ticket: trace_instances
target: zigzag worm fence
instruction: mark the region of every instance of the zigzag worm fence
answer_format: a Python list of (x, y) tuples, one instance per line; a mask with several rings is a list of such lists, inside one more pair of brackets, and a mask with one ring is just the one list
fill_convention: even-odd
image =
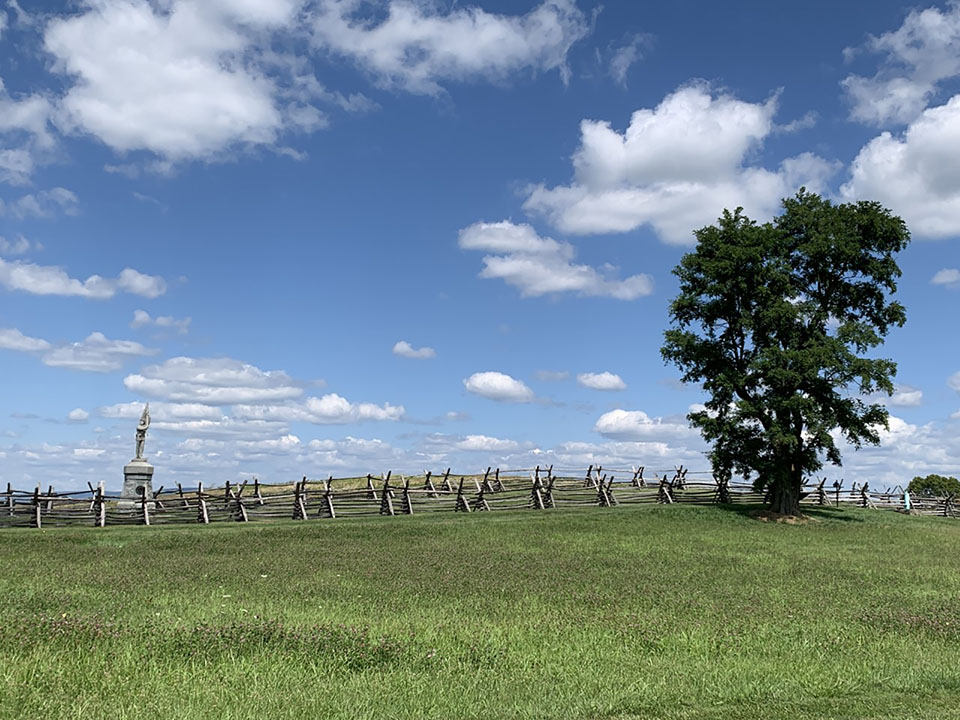
[[(6, 492), (0, 492), (0, 527), (27, 527), (153, 525), (194, 523), (255, 522), (284, 519), (308, 521), (433, 513), (559, 510), (578, 507), (608, 507), (649, 504), (760, 504), (767, 499), (750, 484), (716, 481), (706, 472), (691, 473), (682, 466), (644, 478), (644, 467), (613, 470), (590, 466), (584, 474), (539, 467), (527, 470), (492, 470), (476, 475), (427, 472), (420, 476), (385, 475), (356, 478), (303, 479), (291, 484), (264, 484), (257, 480), (208, 488), (163, 488), (133, 499), (105, 493), (102, 483), (85, 491), (55, 492), (53, 488), (22, 491), (7, 485)], [(806, 506), (857, 506), (877, 509), (904, 510), (904, 491), (871, 492), (866, 485), (843, 488), (838, 483), (827, 488), (825, 480), (805, 487), (801, 503)], [(960, 504), (955, 497), (911, 497), (911, 513), (960, 518)]]

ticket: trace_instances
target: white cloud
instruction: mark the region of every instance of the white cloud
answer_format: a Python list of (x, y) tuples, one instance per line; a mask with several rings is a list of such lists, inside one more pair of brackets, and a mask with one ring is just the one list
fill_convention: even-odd
[(538, 380), (546, 382), (560, 382), (569, 378), (570, 373), (566, 371), (559, 371), (539, 370), (535, 372), (535, 376)]
[[(223, 414), (220, 410), (212, 406), (196, 403), (175, 403), (153, 402), (149, 405), (152, 420), (168, 421), (183, 420), (220, 420)], [(133, 401), (126, 403), (122, 403), (101, 407), (97, 411), (100, 416), (110, 418), (136, 419), (140, 417), (144, 406), (142, 402)]]
[(582, 373), (577, 375), (577, 381), (581, 386), (596, 390), (611, 391), (625, 390), (628, 387), (619, 375), (608, 372), (602, 372), (600, 373)]
[(367, 421), (396, 421), (402, 419), (405, 413), (404, 407), (389, 404), (377, 405), (373, 403), (354, 403), (335, 393), (331, 393), (320, 397), (309, 397), (302, 403), (291, 403), (276, 405), (258, 405), (238, 404), (233, 406), (233, 415), (239, 418), (283, 421), (288, 422), (307, 422), (315, 424), (343, 424)]
[(935, 285), (943, 285), (949, 287), (956, 287), (960, 286), (960, 270), (953, 268), (945, 268), (938, 271), (931, 280), (931, 283)]
[(0, 235), (0, 255), (12, 256), (25, 254), (31, 250), (42, 250), (43, 246), (40, 243), (32, 242), (22, 235), (18, 235), (16, 240), (8, 240)]
[(191, 321), (190, 317), (179, 319), (169, 316), (165, 316), (151, 317), (149, 313), (139, 309), (134, 311), (134, 316), (130, 326), (133, 328), (141, 328), (149, 326), (174, 329), (180, 334), (187, 334)]
[(546, 71), (558, 69), (567, 80), (566, 55), (571, 45), (588, 34), (589, 28), (586, 18), (572, 0), (547, 0), (523, 16), (509, 16), (490, 13), (476, 7), (456, 8), (443, 12), (424, 0), (392, 0), (387, 3), (381, 21), (371, 21), (367, 6), (355, 0), (320, 0), (314, 20), (314, 41), (323, 48), (352, 59), (384, 85), (400, 87), (414, 93), (438, 94), (443, 81), (480, 79), (501, 80), (519, 71)]
[(852, 162), (849, 180), (841, 187), (840, 194), (846, 200), (864, 199), (877, 201), (904, 218), (913, 235), (935, 238), (960, 234), (960, 95), (956, 95), (943, 105), (925, 110), (899, 137), (885, 131), (865, 145)]
[[(28, 184), (38, 161), (49, 155), (56, 143), (49, 127), (52, 105), (48, 98), (38, 94), (29, 95), (19, 98), (11, 98), (0, 78), (0, 182), (18, 185)], [(6, 17), (0, 13), (0, 19)]]
[(166, 291), (166, 284), (162, 277), (146, 275), (127, 267), (114, 279), (93, 275), (84, 280), (70, 277), (64, 269), (54, 266), (45, 266), (19, 261), (6, 261), (0, 258), (0, 284), (10, 290), (18, 290), (39, 295), (51, 295), (74, 296), (96, 299), (109, 299), (119, 292), (125, 292), (151, 298), (157, 297)]
[(916, 407), (922, 405), (923, 395), (922, 390), (908, 386), (901, 386), (899, 385), (895, 387), (895, 391), (893, 395), (883, 399), (882, 401), (889, 405), (899, 407)]
[(520, 444), (513, 440), (499, 438), (483, 435), (467, 435), (461, 440), (455, 443), (455, 449), (476, 452), (482, 451), (491, 452), (500, 452), (517, 449)]
[(664, 241), (677, 244), (693, 243), (692, 230), (714, 222), (724, 208), (743, 207), (749, 216), (762, 219), (774, 215), (781, 199), (803, 185), (816, 192), (835, 171), (835, 165), (808, 153), (784, 160), (776, 171), (747, 164), (748, 158), (776, 128), (773, 120), (777, 105), (775, 96), (762, 103), (748, 103), (727, 95), (716, 95), (703, 83), (684, 86), (666, 97), (656, 108), (636, 110), (623, 134), (604, 121), (584, 120), (581, 124), (581, 143), (573, 158), (574, 178), (570, 185), (548, 188), (542, 184), (532, 188), (523, 207), (529, 212), (542, 215), (563, 232), (584, 234), (626, 232), (649, 224)]
[(282, 86), (261, 69), (268, 62), (272, 33), (289, 27), (301, 2), (294, 0), (279, 0), (271, 2), (176, 0), (153, 4), (144, 0), (86, 0), (82, 12), (51, 20), (44, 33), (45, 49), (55, 57), (54, 69), (68, 77), (72, 83), (61, 101), (59, 123), (65, 130), (91, 134), (120, 153), (146, 149), (169, 163), (196, 158), (209, 159), (232, 148), (274, 144), (283, 131), (292, 128), (313, 129), (323, 124), (321, 113), (311, 105), (289, 97), (296, 88)]
[(481, 278), (500, 279), (519, 289), (522, 297), (532, 297), (565, 292), (575, 292), (583, 296), (606, 296), (624, 300), (631, 300), (653, 293), (653, 280), (648, 274), (638, 274), (621, 280), (616, 277), (616, 268), (607, 264), (598, 269), (591, 266), (573, 263), (576, 252), (571, 244), (540, 236), (530, 225), (503, 221), (496, 223), (476, 223), (459, 232), (459, 245), (462, 249), (492, 252), (483, 258), (484, 268), (480, 274)]
[(628, 70), (642, 57), (641, 51), (647, 40), (646, 36), (639, 34), (635, 34), (626, 45), (619, 47), (614, 51), (609, 64), (609, 71), (614, 80), (622, 86), (626, 87)]
[(85, 423), (89, 417), (89, 413), (81, 408), (75, 408), (68, 413), (67, 418), (68, 422), (75, 423)]
[(154, 354), (156, 351), (134, 341), (110, 340), (103, 333), (93, 332), (84, 340), (51, 349), (42, 356), (42, 362), (48, 366), (65, 368), (82, 371), (99, 372), (108, 372), (120, 369), (126, 361), (133, 357), (140, 357)]
[(79, 202), (76, 194), (66, 188), (58, 187), (24, 195), (11, 202), (0, 201), (0, 216), (9, 216), (19, 219), (32, 217), (43, 218), (51, 217), (59, 213), (70, 215), (77, 215)]
[[(943, 81), (960, 75), (960, 3), (950, 2), (944, 11), (934, 7), (911, 11), (899, 29), (877, 36), (871, 36), (866, 44), (867, 50), (884, 55), (882, 66), (874, 76), (849, 75), (842, 84), (852, 105), (851, 117), (856, 120), (877, 125), (911, 122), (925, 109)], [(848, 49), (845, 54), (850, 58), (857, 54), (857, 50)]]
[(523, 403), (532, 401), (534, 397), (533, 391), (521, 381), (501, 372), (479, 372), (462, 381), (467, 391), (480, 396), (499, 401)]
[(0, 329), (0, 349), (5, 349), (23, 352), (39, 352), (47, 350), (51, 347), (50, 343), (43, 339), (30, 337), (25, 335), (17, 329), (11, 328), (9, 329)]
[(957, 372), (948, 378), (948, 385), (953, 389), (960, 392), (960, 372)]
[(161, 364), (144, 367), (139, 373), (129, 375), (124, 378), (124, 385), (129, 390), (147, 397), (176, 402), (195, 403), (220, 406), (247, 403), (282, 401), (297, 398), (303, 394), (303, 389), (298, 385), (282, 370), (264, 371), (252, 365), (228, 358), (206, 358), (174, 357)]
[(414, 359), (428, 359), (436, 356), (436, 351), (430, 347), (422, 347), (418, 349), (414, 348), (411, 344), (406, 341), (401, 340), (394, 345), (392, 350), (393, 354), (403, 357)]
[(629, 411), (621, 409), (615, 409), (600, 416), (594, 426), (595, 431), (608, 438), (627, 440), (649, 439), (659, 437), (676, 437), (696, 435), (695, 431), (690, 428), (685, 422), (673, 422), (660, 418), (652, 418), (642, 411)]

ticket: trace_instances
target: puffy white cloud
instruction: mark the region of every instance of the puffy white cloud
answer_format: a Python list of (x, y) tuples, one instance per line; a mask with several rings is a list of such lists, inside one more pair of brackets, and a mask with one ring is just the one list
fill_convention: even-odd
[(454, 447), (459, 450), (472, 451), (500, 452), (517, 449), (520, 444), (513, 440), (499, 438), (483, 435), (467, 435), (461, 440), (455, 443)]
[(13, 328), (7, 329), (0, 329), (0, 349), (5, 349), (23, 352), (38, 352), (48, 350), (52, 345), (45, 340), (24, 335), (20, 330)]
[(922, 390), (908, 386), (896, 386), (894, 394), (888, 398), (885, 399), (885, 403), (892, 406), (903, 407), (914, 407), (922, 405), (923, 395)]
[(283, 371), (264, 371), (252, 365), (228, 358), (206, 358), (174, 357), (161, 364), (144, 367), (139, 373), (129, 375), (124, 378), (124, 385), (131, 391), (147, 397), (176, 402), (214, 405), (282, 401), (297, 398), (303, 394), (303, 389), (298, 385)]
[(776, 96), (762, 103), (749, 103), (724, 94), (714, 95), (704, 83), (685, 86), (667, 96), (656, 108), (636, 110), (623, 134), (604, 121), (584, 120), (581, 124), (581, 143), (573, 158), (574, 178), (570, 185), (548, 188), (542, 185), (532, 188), (523, 207), (529, 212), (543, 215), (561, 231), (572, 233), (600, 233), (625, 232), (649, 224), (664, 241), (677, 244), (693, 243), (692, 230), (714, 222), (724, 208), (743, 207), (749, 216), (763, 219), (774, 214), (781, 199), (803, 185), (812, 190), (820, 190), (837, 168), (816, 155), (804, 154), (783, 161), (776, 171), (745, 164), (750, 155), (776, 128), (773, 120), (776, 110)]
[(291, 403), (276, 405), (233, 405), (233, 415), (238, 418), (272, 420), (291, 422), (307, 422), (317, 424), (343, 424), (367, 421), (396, 421), (402, 419), (405, 413), (404, 407), (388, 404), (378, 405), (371, 403), (354, 403), (335, 393), (331, 393), (318, 397), (309, 397), (302, 403)]
[(158, 297), (166, 291), (166, 284), (162, 277), (146, 275), (130, 268), (125, 269), (114, 279), (93, 275), (84, 280), (70, 277), (64, 269), (56, 266), (45, 266), (19, 261), (6, 261), (0, 258), (0, 284), (10, 290), (18, 290), (39, 295), (51, 295), (74, 296), (96, 299), (108, 299), (120, 292), (124, 292), (150, 298)]
[(660, 418), (652, 418), (643, 411), (629, 411), (621, 409), (616, 409), (600, 415), (595, 425), (595, 431), (606, 437), (617, 439), (630, 440), (646, 439), (660, 437), (679, 437), (696, 435), (696, 431), (692, 430), (686, 422), (673, 422)]
[(915, 236), (936, 238), (960, 234), (960, 95), (956, 95), (943, 105), (925, 110), (899, 137), (885, 131), (861, 148), (851, 165), (849, 180), (841, 187), (840, 195), (847, 200), (863, 199), (875, 200), (902, 216)]
[(320, 0), (313, 22), (314, 41), (323, 48), (354, 60), (383, 84), (402, 88), (415, 93), (438, 94), (443, 81), (479, 79), (501, 80), (520, 70), (545, 71), (557, 69), (567, 78), (566, 55), (570, 46), (589, 32), (587, 19), (572, 0), (547, 0), (522, 17), (490, 13), (476, 7), (455, 8), (444, 12), (425, 0), (389, 0), (381, 20), (371, 20), (366, 4), (353, 0)]
[(581, 386), (596, 390), (609, 391), (615, 391), (624, 390), (628, 387), (619, 375), (608, 372), (603, 372), (599, 373), (582, 373), (577, 375), (577, 381)]
[(75, 423), (86, 423), (89, 417), (89, 413), (81, 408), (75, 408), (68, 413), (67, 418), (68, 422)]
[(169, 316), (165, 316), (151, 317), (149, 313), (139, 309), (134, 311), (134, 316), (130, 326), (133, 328), (141, 328), (150, 326), (174, 329), (180, 334), (187, 334), (191, 321), (190, 317), (179, 319)]
[(21, 196), (15, 200), (8, 202), (0, 201), (0, 217), (5, 215), (20, 219), (32, 217), (45, 218), (61, 213), (68, 215), (77, 215), (79, 202), (76, 194), (65, 188), (57, 187), (47, 190), (43, 190)]
[(540, 236), (530, 225), (502, 221), (497, 223), (477, 223), (459, 231), (459, 247), (468, 250), (480, 250), (495, 254), (486, 255), (483, 259), (484, 267), (480, 274), (480, 278), (499, 279), (520, 289), (521, 296), (526, 297), (567, 292), (575, 292), (583, 296), (606, 296), (624, 300), (631, 300), (653, 293), (653, 280), (648, 274), (638, 274), (621, 280), (616, 277), (616, 268), (606, 265), (598, 269), (591, 266), (573, 263), (576, 252), (571, 244)]
[[(878, 125), (889, 123), (909, 123), (925, 109), (941, 83), (960, 74), (960, 4), (951, 1), (944, 10), (933, 7), (922, 10), (912, 10), (897, 30), (868, 38), (866, 50), (884, 55), (882, 66), (874, 76), (849, 75), (842, 84), (852, 105), (851, 116), (855, 120)], [(857, 54), (857, 49), (848, 49), (845, 54), (850, 58)]]
[(320, 112), (306, 102), (284, 98), (286, 89), (261, 69), (267, 62), (272, 33), (293, 23), (300, 1), (288, 0), (264, 3), (225, 1), (176, 0), (155, 4), (142, 0), (86, 0), (81, 12), (54, 19), (45, 27), (45, 49), (55, 57), (54, 68), (72, 81), (61, 102), (59, 123), (67, 130), (91, 134), (118, 152), (147, 150), (170, 162), (196, 158), (208, 159), (236, 146), (274, 145), (283, 130), (300, 126), (309, 130), (323, 124)]
[(499, 401), (523, 403), (532, 401), (535, 393), (521, 381), (503, 373), (490, 371), (474, 373), (462, 382), (467, 391), (480, 396)]
[(392, 350), (393, 354), (403, 357), (414, 359), (427, 359), (435, 357), (436, 353), (435, 349), (428, 347), (414, 348), (411, 344), (402, 340), (395, 343)]
[(12, 256), (25, 254), (32, 249), (40, 251), (43, 247), (40, 243), (32, 242), (22, 235), (18, 235), (17, 240), (8, 240), (0, 235), (0, 255)]
[(65, 368), (82, 371), (99, 372), (108, 372), (121, 369), (124, 363), (133, 357), (140, 357), (154, 354), (156, 350), (148, 348), (137, 342), (122, 340), (110, 340), (102, 332), (94, 332), (82, 341), (60, 346), (50, 350), (42, 356), (42, 362), (48, 366)]
[(949, 287), (956, 287), (960, 286), (960, 270), (953, 268), (945, 268), (938, 271), (931, 280), (931, 283), (935, 285), (941, 285)]
[[(0, 182), (19, 185), (28, 184), (38, 161), (47, 156), (55, 145), (55, 139), (49, 127), (53, 108), (50, 100), (42, 95), (34, 94), (18, 98), (11, 97), (0, 78)], [(6, 17), (0, 13), (0, 18)]]
[[(214, 420), (220, 420), (223, 414), (220, 410), (212, 406), (196, 403), (176, 403), (152, 402), (150, 406), (151, 420), (195, 420), (199, 419)], [(144, 406), (142, 402), (133, 401), (129, 402), (100, 407), (97, 412), (103, 417), (112, 418), (135, 419), (140, 417)]]

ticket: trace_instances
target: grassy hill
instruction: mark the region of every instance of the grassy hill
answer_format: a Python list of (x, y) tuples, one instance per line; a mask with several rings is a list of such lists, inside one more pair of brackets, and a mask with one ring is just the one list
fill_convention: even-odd
[(813, 511), (814, 521), (797, 526), (764, 523), (724, 507), (652, 507), (194, 527), (0, 531), (0, 717), (169, 718), (807, 718), (960, 717), (960, 522), (857, 509)]

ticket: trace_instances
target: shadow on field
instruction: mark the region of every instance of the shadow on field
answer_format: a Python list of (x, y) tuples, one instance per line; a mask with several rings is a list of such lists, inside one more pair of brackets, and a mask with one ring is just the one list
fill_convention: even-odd
[[(831, 506), (802, 506), (803, 516), (818, 520), (827, 520), (844, 522), (863, 523), (863, 518), (849, 512), (849, 508), (829, 507)], [(753, 503), (751, 504), (717, 504), (713, 507), (735, 514), (754, 519), (766, 511), (766, 505)]]

